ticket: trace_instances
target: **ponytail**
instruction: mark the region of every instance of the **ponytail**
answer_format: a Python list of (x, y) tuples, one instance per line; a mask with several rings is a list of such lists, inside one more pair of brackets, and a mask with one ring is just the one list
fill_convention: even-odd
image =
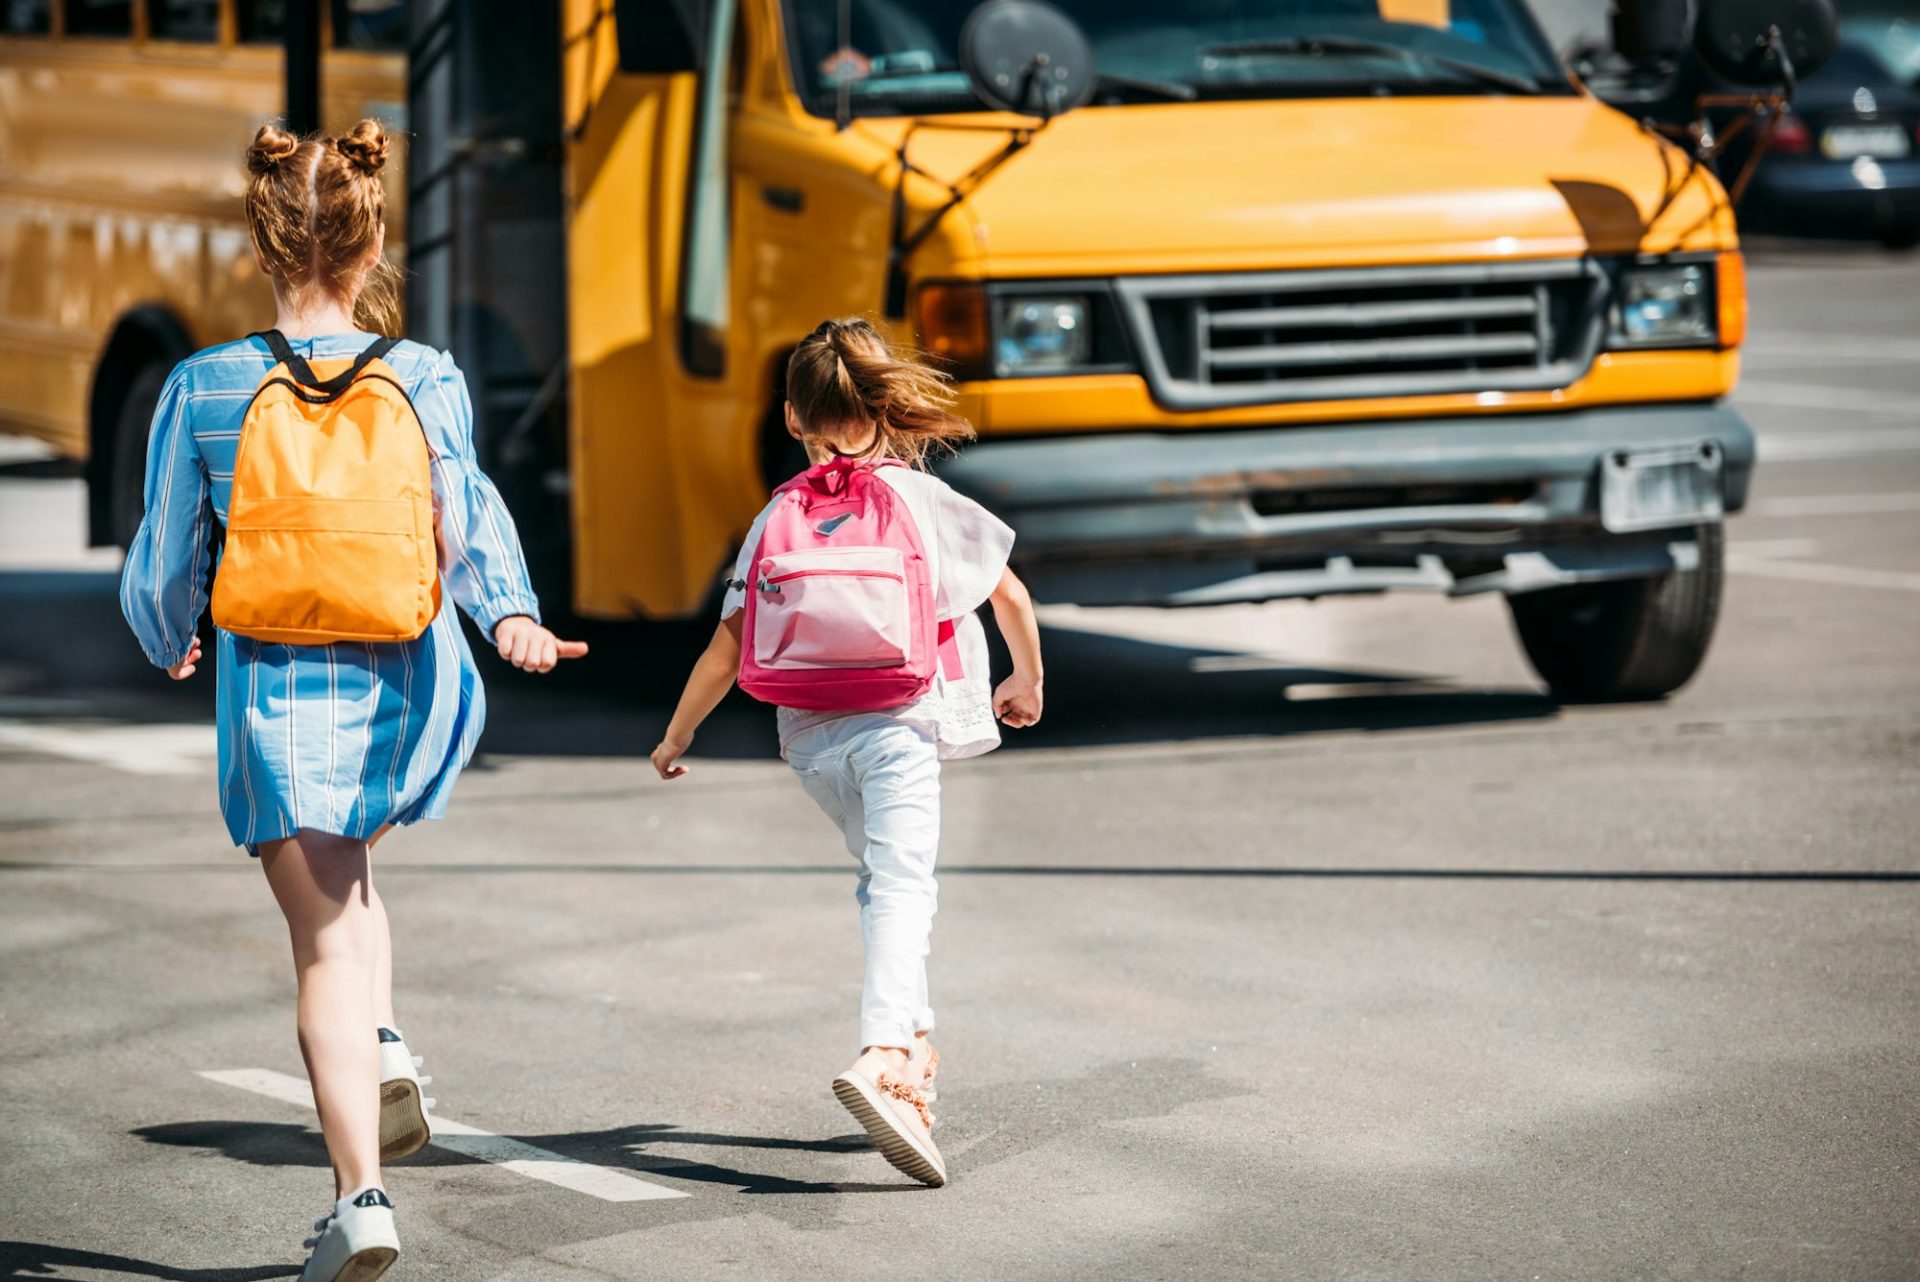
[(876, 428), (873, 443), (857, 457), (891, 457), (923, 469), (929, 456), (973, 437), (972, 425), (951, 411), (954, 398), (948, 377), (921, 362), (914, 353), (895, 350), (869, 321), (857, 317), (824, 321), (801, 342), (787, 363), (787, 394), (805, 434), (814, 436), (870, 422)]

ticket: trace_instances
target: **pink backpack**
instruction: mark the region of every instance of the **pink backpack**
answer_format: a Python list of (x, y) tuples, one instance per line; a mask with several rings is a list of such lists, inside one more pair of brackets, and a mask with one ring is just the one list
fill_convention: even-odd
[(749, 695), (766, 702), (795, 709), (865, 711), (901, 706), (926, 693), (943, 661), (950, 678), (959, 676), (951, 625), (937, 623), (925, 545), (907, 505), (877, 471), (883, 466), (901, 466), (895, 459), (866, 462), (836, 461), (813, 466), (778, 489), (748, 571), (739, 684)]

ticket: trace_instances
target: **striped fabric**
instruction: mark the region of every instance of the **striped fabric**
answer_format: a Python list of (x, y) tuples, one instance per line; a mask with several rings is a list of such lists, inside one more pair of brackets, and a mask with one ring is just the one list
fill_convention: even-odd
[[(307, 828), (365, 839), (384, 825), (439, 817), (480, 733), (486, 704), (479, 676), (453, 610), (443, 610), (422, 637), (408, 643), (289, 646), (218, 633), (218, 778), (224, 817), (235, 843), (251, 847)], [(273, 363), (263, 341), (251, 338), (199, 352), (176, 367), (163, 388), (150, 441), (144, 520), (127, 556), (121, 591), (123, 611), (149, 660), (164, 668), (184, 658), (208, 598), (208, 547), (214, 519), (225, 520), (242, 417), (257, 384)], [(444, 591), (488, 633), (509, 615), (539, 616), (512, 519), (494, 487), (479, 469), (473, 448), (471, 407), (464, 378), (448, 355), (404, 341), (387, 358), (419, 412), (432, 453)], [(293, 349), (312, 360), (352, 357), (375, 339), (369, 333), (290, 340)]]

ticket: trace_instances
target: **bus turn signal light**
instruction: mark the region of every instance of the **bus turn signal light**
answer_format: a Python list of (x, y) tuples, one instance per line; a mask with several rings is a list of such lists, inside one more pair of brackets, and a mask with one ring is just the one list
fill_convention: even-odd
[(1738, 251), (1723, 251), (1718, 256), (1717, 290), (1718, 308), (1718, 341), (1721, 348), (1729, 349), (1739, 346), (1744, 340), (1747, 328), (1748, 303), (1743, 254)]
[(963, 379), (985, 376), (990, 364), (989, 318), (985, 288), (973, 283), (928, 283), (919, 289), (916, 300), (916, 317), (919, 340), (925, 351), (946, 366), (955, 377)]

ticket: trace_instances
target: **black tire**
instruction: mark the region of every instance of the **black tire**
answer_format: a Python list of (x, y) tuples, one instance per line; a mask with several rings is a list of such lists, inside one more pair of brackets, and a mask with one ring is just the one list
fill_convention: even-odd
[(127, 384), (109, 447), (110, 466), (107, 470), (109, 530), (114, 542), (123, 549), (130, 546), (144, 514), (144, 494), (147, 453), (153, 418), (170, 366), (157, 361), (141, 366)]
[(1908, 251), (1920, 245), (1920, 218), (1907, 223), (1889, 226), (1882, 229), (1879, 235), (1880, 243), (1887, 249), (1897, 251)]
[(1513, 596), (1508, 599), (1518, 635), (1533, 666), (1558, 699), (1581, 702), (1656, 700), (1680, 688), (1697, 672), (1707, 652), (1717, 622), (1724, 579), (1723, 530), (1718, 524), (1698, 528), (1699, 567), (1650, 578), (1569, 586)]

